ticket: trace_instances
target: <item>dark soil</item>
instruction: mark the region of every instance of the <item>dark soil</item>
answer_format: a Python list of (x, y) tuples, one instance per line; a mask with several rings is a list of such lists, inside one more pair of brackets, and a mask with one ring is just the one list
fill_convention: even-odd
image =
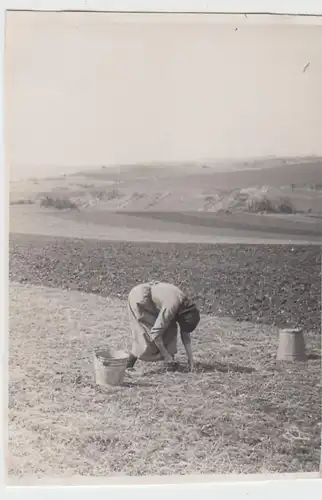
[(263, 245), (227, 245), (162, 243), (144, 243), (112, 242), (14, 234), (10, 236), (10, 279), (17, 282), (65, 288), (125, 298), (134, 284), (154, 279), (173, 282), (190, 294), (198, 303), (203, 313), (211, 313), (221, 316), (229, 316), (241, 321), (245, 320), (275, 325), (279, 327), (301, 327), (306, 331), (313, 331), (319, 334), (321, 330), (321, 249), (317, 246)]

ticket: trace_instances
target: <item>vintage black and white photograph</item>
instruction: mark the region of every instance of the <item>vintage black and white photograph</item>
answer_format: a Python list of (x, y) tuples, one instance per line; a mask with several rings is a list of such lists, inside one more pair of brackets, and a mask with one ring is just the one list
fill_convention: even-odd
[(127, 14), (84, 12), (12, 12), (7, 12), (4, 67), (6, 162), (10, 178), (9, 341), (8, 474), (10, 481), (149, 476), (318, 472), (321, 449), (321, 275), (322, 207), (322, 32), (318, 19), (293, 20), (255, 15)]

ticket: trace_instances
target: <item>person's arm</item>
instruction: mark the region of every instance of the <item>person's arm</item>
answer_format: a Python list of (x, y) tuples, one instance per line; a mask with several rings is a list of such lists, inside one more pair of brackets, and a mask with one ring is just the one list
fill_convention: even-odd
[(173, 360), (173, 356), (171, 356), (165, 347), (163, 341), (161, 337), (159, 337), (154, 341), (159, 350), (163, 357), (165, 362), (167, 363), (171, 363)]
[(163, 341), (163, 336), (165, 332), (169, 327), (174, 320), (175, 322), (176, 313), (177, 315), (178, 305), (174, 304), (169, 307), (164, 306), (160, 311), (158, 316), (152, 328), (150, 333), (151, 339), (155, 343), (163, 357), (166, 362), (169, 363), (173, 361), (173, 356), (171, 356), (165, 347)]
[(191, 338), (190, 333), (187, 333), (181, 332), (181, 338), (187, 355), (189, 371), (193, 371), (194, 369), (194, 362), (192, 348), (191, 342)]

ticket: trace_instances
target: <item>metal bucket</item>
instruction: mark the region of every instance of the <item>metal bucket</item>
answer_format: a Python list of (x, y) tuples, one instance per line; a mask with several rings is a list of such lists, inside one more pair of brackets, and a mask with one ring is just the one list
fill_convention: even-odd
[(124, 378), (127, 364), (128, 354), (124, 351), (109, 349), (105, 349), (94, 352), (94, 361), (95, 381), (97, 385), (106, 386), (115, 386), (122, 385)]
[(284, 329), (280, 331), (279, 339), (279, 343), (276, 357), (278, 361), (306, 361), (307, 359), (305, 343), (303, 334), (300, 329)]

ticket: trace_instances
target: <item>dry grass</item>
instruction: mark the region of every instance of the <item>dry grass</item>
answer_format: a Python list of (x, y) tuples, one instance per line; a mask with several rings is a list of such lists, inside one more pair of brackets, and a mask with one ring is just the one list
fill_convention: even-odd
[(35, 201), (30, 199), (15, 199), (10, 201), (10, 205), (31, 205), (35, 203)]
[(40, 206), (47, 208), (55, 208), (59, 210), (73, 209), (77, 209), (78, 208), (76, 203), (71, 200), (67, 197), (66, 197), (45, 196), (47, 197), (42, 198), (40, 202)]
[[(208, 316), (204, 316), (194, 339), (194, 345), (198, 367), (196, 374), (163, 372), (162, 364), (139, 364), (135, 373), (127, 377), (124, 387), (108, 391), (93, 385), (91, 357), (92, 349), (108, 344), (117, 347), (126, 347), (129, 337), (125, 305), (123, 301), (72, 291), (66, 291), (12, 283), (10, 291), (10, 328), (9, 475), (44, 477), (82, 475), (102, 476), (123, 474), (136, 475), (207, 473), (229, 473), (318, 471), (320, 452), (320, 360), (312, 358), (307, 364), (298, 364), (276, 368), (274, 361), (278, 331), (273, 327)], [(318, 352), (321, 343), (318, 335), (307, 334), (306, 341), (310, 353)], [(181, 349), (179, 356), (184, 365), (185, 359)]]

